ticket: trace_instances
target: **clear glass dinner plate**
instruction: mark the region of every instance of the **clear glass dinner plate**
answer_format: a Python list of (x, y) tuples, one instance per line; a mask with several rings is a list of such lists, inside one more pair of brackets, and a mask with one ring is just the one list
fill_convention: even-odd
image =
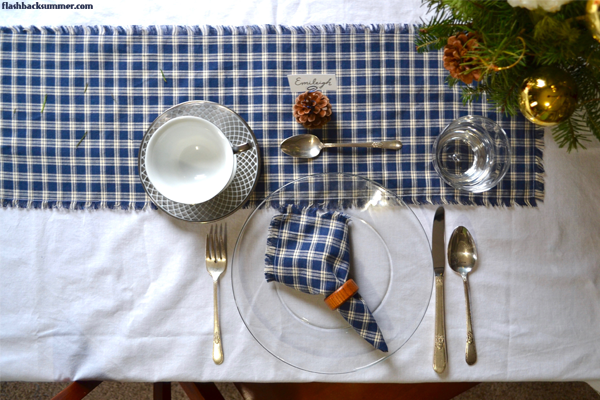
[[(274, 192), (258, 206), (248, 218), (242, 229), (235, 246), (231, 269), (234, 298), (240, 315), (252, 336), (271, 354), (287, 364), (306, 371), (327, 374), (347, 373), (364, 368), (386, 359), (397, 352), (415, 332), (422, 320), (429, 303), (433, 285), (433, 270), (430, 246), (427, 236), (416, 215), (393, 193), (376, 183), (358, 176), (334, 173), (313, 175), (293, 181)], [(387, 354), (375, 349), (359, 336), (341, 316), (338, 312), (330, 310), (324, 302), (324, 297), (302, 293), (276, 282), (266, 283), (264, 273), (267, 232), (270, 221), (288, 203), (302, 207), (315, 206), (323, 210), (337, 209), (350, 216), (350, 248), (351, 254), (350, 277), (356, 281), (383, 334), (389, 349)]]

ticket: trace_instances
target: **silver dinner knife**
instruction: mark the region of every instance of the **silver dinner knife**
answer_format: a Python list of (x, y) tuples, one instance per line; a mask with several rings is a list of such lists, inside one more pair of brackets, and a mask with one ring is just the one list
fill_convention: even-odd
[(444, 209), (441, 205), (436, 211), (434, 218), (432, 236), (432, 253), (435, 281), (436, 296), (435, 301), (435, 326), (434, 347), (433, 368), (437, 373), (441, 373), (445, 370), (447, 363), (447, 354), (444, 311), (444, 288), (445, 250), (445, 244), (444, 240), (445, 226)]

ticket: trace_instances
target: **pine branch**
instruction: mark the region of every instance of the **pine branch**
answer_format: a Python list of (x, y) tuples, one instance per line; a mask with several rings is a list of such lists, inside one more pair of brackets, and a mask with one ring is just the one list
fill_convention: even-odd
[(577, 150), (580, 148), (586, 149), (585, 145), (581, 142), (590, 142), (589, 138), (583, 134), (579, 133), (581, 131), (585, 129), (585, 124), (579, 117), (574, 115), (554, 127), (552, 133), (554, 139), (560, 148), (567, 147), (567, 152), (571, 152), (573, 149)]
[[(471, 47), (461, 64), (464, 74), (477, 70), (481, 72), (482, 78), (478, 84), (462, 86), (462, 99), (464, 103), (479, 101), (483, 94), (502, 111), (513, 116), (519, 113), (520, 89), (524, 79), (542, 65), (554, 66), (568, 71), (577, 83), (579, 106), (576, 114), (553, 128), (553, 136), (560, 147), (564, 147), (569, 151), (585, 148), (584, 143), (590, 140), (589, 130), (600, 141), (600, 57), (600, 42), (594, 39), (584, 21), (586, 1), (573, 1), (562, 6), (559, 12), (551, 13), (539, 9), (531, 11), (521, 7), (512, 7), (507, 1), (489, 0), (423, 0), (433, 16), (420, 32), (417, 41), (419, 51), (440, 50), (446, 45), (449, 37), (466, 32), (474, 32), (477, 36), (477, 47)], [(450, 77), (446, 79), (449, 86), (462, 85), (459, 80)]]
[(465, 86), (462, 92), (463, 102), (466, 106), (467, 103), (474, 102), (480, 100), (481, 96), (485, 94), (489, 93), (489, 86), (485, 82), (481, 82), (474, 86)]
[(570, 71), (578, 86), (579, 98), (579, 103), (583, 113), (583, 119), (596, 138), (600, 139), (600, 69), (588, 64), (584, 64), (583, 66), (577, 67), (572, 71)]
[(596, 102), (596, 104), (588, 103), (584, 104), (585, 112), (585, 120), (587, 124), (591, 131), (598, 140), (600, 140), (600, 102)]
[(448, 75), (445, 80), (449, 87), (451, 88), (457, 85), (461, 82), (460, 80)]

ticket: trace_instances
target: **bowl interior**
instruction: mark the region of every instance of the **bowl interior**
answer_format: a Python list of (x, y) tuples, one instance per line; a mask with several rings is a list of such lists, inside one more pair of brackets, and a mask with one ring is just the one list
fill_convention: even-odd
[(171, 200), (186, 204), (196, 204), (204, 202), (214, 197), (226, 188), (232, 177), (235, 170), (235, 159), (230, 143), (222, 132), (213, 124), (201, 118), (188, 116), (175, 118), (164, 124), (154, 133), (149, 142), (145, 162), (149, 179), (159, 192)]

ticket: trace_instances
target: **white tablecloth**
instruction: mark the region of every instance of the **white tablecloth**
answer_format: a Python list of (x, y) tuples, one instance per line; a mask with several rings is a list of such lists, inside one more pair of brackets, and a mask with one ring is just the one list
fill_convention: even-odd
[[(558, 147), (546, 131), (545, 168), (546, 200), (537, 208), (498, 208), (446, 206), (446, 237), (456, 225), (465, 225), (475, 237), (479, 252), (478, 268), (470, 277), (473, 320), (479, 358), (473, 367), (464, 362), (465, 316), (462, 280), (447, 268), (446, 283), (446, 324), (450, 366), (440, 377), (432, 370), (434, 298), (417, 332), (399, 352), (383, 362), (355, 374), (319, 375), (301, 371), (281, 362), (265, 351), (250, 335), (237, 312), (232, 293), (230, 273), (225, 274), (220, 285), (220, 310), (225, 357), (224, 365), (218, 366), (212, 362), (212, 283), (204, 267), (204, 241), (208, 226), (176, 220), (159, 211), (130, 212), (107, 210), (84, 211), (0, 209), (0, 379), (42, 381), (91, 378), (130, 381), (338, 381), (369, 382), (587, 380), (600, 379), (600, 212), (600, 143), (594, 138), (586, 150), (570, 154)], [(128, 2), (85, 0), (94, 6), (94, 11), (2, 10), (3, 25), (152, 24), (209, 25), (364, 23), (416, 23), (422, 12), (415, 2), (374, 1), (367, 4), (356, 0), (329, 3), (324, 1)], [(228, 219), (230, 250), (250, 210), (241, 210)], [(429, 234), (435, 206), (412, 207)]]

